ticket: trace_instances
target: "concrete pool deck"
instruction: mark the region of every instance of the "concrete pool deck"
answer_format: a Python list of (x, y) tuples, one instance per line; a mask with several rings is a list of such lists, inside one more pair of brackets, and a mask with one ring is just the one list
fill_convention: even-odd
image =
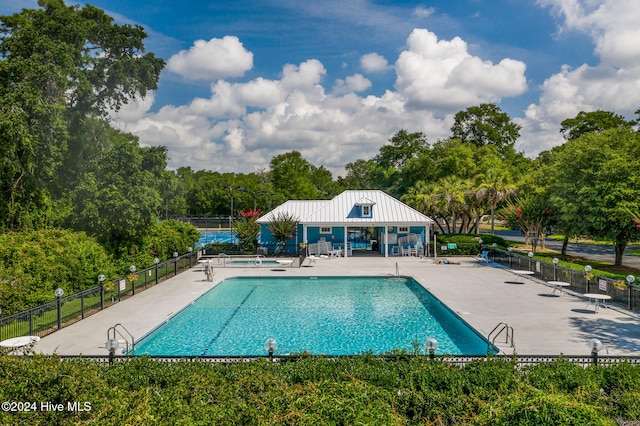
[[(414, 278), (485, 337), (501, 322), (513, 328), (516, 353), (520, 355), (590, 355), (586, 342), (593, 337), (601, 340), (604, 346), (599, 355), (640, 355), (640, 320), (638, 316), (618, 307), (601, 308), (597, 314), (584, 298), (568, 294), (557, 297), (548, 296), (554, 290), (538, 280), (525, 277), (523, 280), (507, 270), (492, 264), (480, 263), (470, 258), (456, 258), (461, 264), (437, 265), (432, 258), (400, 257), (353, 257), (349, 258), (318, 259), (313, 266), (297, 268), (245, 267), (215, 268), (214, 281), (208, 282), (201, 268), (191, 269), (116, 304), (85, 319), (41, 339), (33, 348), (36, 353), (67, 355), (107, 355), (105, 344), (108, 329), (119, 322), (138, 340), (201, 295), (226, 278), (241, 276), (396, 276), (396, 269), (401, 276), (409, 276)], [(505, 342), (503, 334), (494, 342), (507, 355), (515, 351)]]

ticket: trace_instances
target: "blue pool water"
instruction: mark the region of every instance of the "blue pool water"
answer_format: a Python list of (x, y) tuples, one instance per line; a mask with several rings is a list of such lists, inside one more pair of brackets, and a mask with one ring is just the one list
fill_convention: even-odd
[(175, 356), (243, 356), (266, 355), (263, 345), (266, 339), (273, 338), (278, 342), (278, 354), (309, 352), (313, 354), (339, 355), (358, 354), (367, 351), (383, 353), (396, 349), (412, 351), (414, 342), (424, 345), (426, 339), (434, 337), (439, 341), (437, 353), (446, 354), (485, 355), (487, 350), (487, 341), (414, 280), (410, 278), (361, 277), (250, 277), (225, 280), (136, 343), (135, 354)]

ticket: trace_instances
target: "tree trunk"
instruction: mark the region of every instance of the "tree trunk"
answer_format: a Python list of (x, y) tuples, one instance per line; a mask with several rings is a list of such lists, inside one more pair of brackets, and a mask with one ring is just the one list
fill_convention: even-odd
[(491, 207), (491, 235), (495, 235), (494, 232), (494, 228), (495, 210), (495, 205), (492, 204)]
[(561, 256), (566, 257), (567, 247), (568, 249), (569, 236), (567, 235), (565, 235), (563, 241), (561, 253)]
[(615, 256), (614, 266), (622, 266), (622, 260), (627, 243), (626, 241), (624, 242), (617, 242), (614, 244)]

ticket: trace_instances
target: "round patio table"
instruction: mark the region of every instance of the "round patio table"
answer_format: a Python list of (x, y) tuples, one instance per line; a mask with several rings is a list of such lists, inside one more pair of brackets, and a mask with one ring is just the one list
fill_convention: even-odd
[(19, 337), (11, 338), (0, 342), (0, 347), (7, 348), (9, 349), (9, 352), (14, 351), (21, 350), (30, 345), (40, 340), (40, 336), (21, 336)]
[(552, 291), (551, 295), (554, 295), (558, 290), (562, 296), (563, 292), (563, 288), (565, 287), (569, 287), (571, 284), (567, 282), (559, 281), (548, 281), (547, 283), (553, 286), (554, 290)]

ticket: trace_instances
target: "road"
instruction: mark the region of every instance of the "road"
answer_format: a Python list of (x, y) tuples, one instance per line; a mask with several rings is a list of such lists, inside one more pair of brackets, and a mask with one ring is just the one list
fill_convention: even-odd
[[(567, 253), (574, 256), (606, 262), (613, 263), (615, 258), (614, 249), (612, 245), (608, 246), (603, 245), (576, 243), (570, 242), (567, 247)], [(640, 248), (638, 245), (631, 245), (626, 248), (622, 264), (625, 266), (637, 269), (640, 269), (640, 256), (628, 254), (629, 250)], [(518, 231), (495, 231), (495, 234), (505, 239), (524, 243), (525, 237)], [(545, 242), (545, 248), (551, 249), (560, 252), (562, 248), (562, 240), (553, 240), (547, 239)]]

